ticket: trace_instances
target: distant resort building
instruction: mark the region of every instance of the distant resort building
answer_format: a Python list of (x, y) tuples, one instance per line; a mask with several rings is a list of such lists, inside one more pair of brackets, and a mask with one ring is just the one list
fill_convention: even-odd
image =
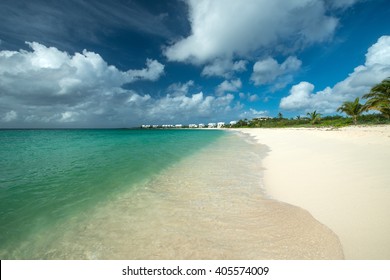
[(271, 117), (261, 117), (259, 118), (253, 118), (253, 121), (265, 121), (268, 120), (273, 118)]
[(225, 122), (218, 122), (217, 124), (217, 128), (221, 128), (225, 127)]
[(165, 129), (176, 128), (202, 128), (222, 128), (231, 126), (237, 123), (237, 121), (232, 121), (226, 125), (226, 123), (224, 122), (216, 122), (218, 123), (211, 122), (206, 125), (207, 124), (201, 123), (197, 124), (193, 123), (188, 125), (178, 124), (173, 125), (171, 124), (167, 124), (159, 125), (155, 124), (151, 125), (149, 124), (145, 124), (141, 125), (141, 128), (148, 129), (152, 128), (154, 129), (161, 128)]

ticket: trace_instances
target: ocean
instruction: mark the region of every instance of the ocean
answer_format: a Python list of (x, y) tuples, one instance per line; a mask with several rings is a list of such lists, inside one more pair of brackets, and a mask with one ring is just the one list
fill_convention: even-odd
[(270, 199), (267, 195), (262, 182), (263, 170), (260, 162), (267, 154), (267, 147), (256, 143), (245, 135), (223, 130), (197, 130), (183, 129), (160, 130), (0, 130), (0, 259), (297, 259), (340, 258), (342, 251), (337, 237), (328, 229), (317, 221), (305, 210)]

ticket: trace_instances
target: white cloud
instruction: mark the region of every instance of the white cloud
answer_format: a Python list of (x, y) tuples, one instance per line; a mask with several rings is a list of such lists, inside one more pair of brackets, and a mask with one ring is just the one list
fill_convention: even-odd
[(301, 82), (298, 84), (293, 86), (290, 91), (290, 95), (287, 97), (281, 99), (280, 106), (281, 108), (289, 110), (290, 109), (303, 109), (309, 107), (310, 107), (312, 100), (314, 85), (310, 83), (306, 82)]
[(232, 76), (234, 72), (241, 72), (246, 71), (246, 69), (247, 61), (243, 60), (241, 60), (234, 62), (232, 60), (228, 59), (216, 59), (210, 64), (204, 67), (201, 74), (204, 76), (219, 76), (223, 77), (228, 78)]
[(348, 100), (352, 100), (357, 97), (360, 97), (364, 94), (370, 91), (371, 87), (390, 76), (390, 36), (383, 36), (367, 50), (365, 64), (357, 66), (349, 76), (332, 87), (328, 87), (321, 91), (314, 92), (314, 85), (307, 82), (302, 82), (292, 87), (288, 96), (281, 99), (280, 108), (290, 110), (317, 110), (323, 113), (334, 113), (341, 103)]
[(264, 117), (268, 117), (269, 112), (265, 110), (261, 110), (259, 111), (252, 108), (250, 108), (249, 111), (244, 111), (244, 112), (240, 114), (240, 118), (243, 119), (250, 119)]
[(233, 94), (229, 94), (217, 97), (211, 96), (204, 96), (203, 91), (189, 96), (172, 96), (168, 95), (164, 98), (151, 100), (145, 111), (146, 115), (151, 119), (156, 119), (161, 121), (163, 119), (167, 121), (172, 121), (176, 119), (186, 120), (190, 120), (190, 118), (194, 118), (215, 117), (216, 113), (218, 114), (230, 111), (232, 109), (230, 105), (234, 98)]
[(51, 68), (53, 69), (60, 68), (62, 64), (66, 61), (70, 60), (69, 55), (65, 52), (60, 52), (57, 48), (51, 47), (47, 47), (36, 42), (26, 42), (34, 52), (32, 53), (24, 53), (26, 58), (28, 57), (31, 60), (29, 65), (32, 69), (40, 68), (38, 69), (45, 68)]
[(233, 105), (234, 97), (232, 94), (228, 94), (217, 97), (206, 95), (202, 92), (185, 95), (171, 95), (169, 94), (161, 98), (154, 98), (149, 96), (146, 98), (136, 93), (135, 92), (126, 104), (128, 111), (135, 115), (145, 123), (170, 124), (177, 122), (182, 122), (187, 123), (191, 122), (213, 120), (215, 121), (219, 118), (224, 118), (229, 119), (232, 114), (237, 114), (241, 107)]
[(283, 88), (286, 84), (292, 80), (291, 73), (298, 71), (300, 69), (302, 62), (294, 56), (289, 56), (281, 65), (274, 59), (270, 57), (256, 62), (253, 67), (253, 72), (251, 76), (251, 81), (253, 81), (255, 85), (261, 85), (270, 83), (275, 82), (277, 88)]
[(137, 80), (139, 79), (155, 81), (159, 79), (160, 77), (164, 72), (164, 65), (160, 63), (156, 60), (147, 59), (147, 68), (146, 68), (139, 70), (131, 70), (127, 71), (127, 73), (133, 80)]
[(242, 99), (246, 99), (251, 102), (254, 102), (259, 100), (259, 96), (257, 94), (253, 94), (249, 93), (246, 94), (242, 92), (241, 93), (240, 91), (239, 96)]
[(17, 113), (15, 111), (11, 110), (12, 111), (7, 112), (2, 119), (5, 122), (9, 122), (14, 120), (17, 119)]
[[(0, 79), (1, 83), (0, 88), (5, 94), (22, 97), (27, 97), (26, 102), (32, 102), (37, 101), (41, 103), (46, 99), (55, 99), (55, 102), (70, 102), (72, 98), (77, 99), (84, 98), (88, 95), (98, 92), (102, 94), (112, 87), (119, 87), (125, 83), (129, 83), (138, 80), (157, 80), (163, 73), (164, 69), (164, 65), (155, 60), (148, 59), (146, 63), (147, 67), (140, 70), (130, 70), (126, 72), (122, 72), (115, 67), (106, 63), (99, 54), (85, 50), (81, 53), (76, 53), (72, 56), (53, 47), (47, 47), (38, 43), (26, 43), (31, 47), (32, 51), (28, 51), (22, 50), (18, 52), (0, 51)], [(69, 95), (67, 99), (63, 97)]]
[(266, 0), (248, 0), (244, 2), (233, 0), (188, 0), (189, 12), (189, 20), (191, 24), (191, 34), (187, 37), (180, 40), (165, 49), (165, 55), (171, 61), (178, 61), (202, 64), (217, 58), (227, 59), (237, 56), (245, 56), (254, 52), (270, 50), (271, 48), (276, 51), (290, 51), (317, 42), (322, 42), (331, 38), (338, 23), (338, 19), (329, 15), (323, 0), (293, 0), (289, 1), (281, 0), (270, 1)]
[(242, 86), (242, 83), (240, 79), (236, 79), (230, 81), (226, 80), (224, 81), (219, 85), (218, 86), (216, 90), (217, 94), (221, 95), (222, 94), (225, 92), (235, 92), (239, 90)]
[(251, 94), (248, 96), (248, 100), (251, 102), (254, 102), (259, 100), (259, 96), (256, 94)]
[[(221, 92), (219, 97), (204, 94), (203, 92), (191, 93), (194, 82), (178, 83), (172, 84), (166, 89), (167, 95), (162, 97), (154, 97), (148, 94), (139, 94), (135, 91), (122, 88), (123, 84), (133, 82), (137, 80), (155, 80), (163, 74), (164, 66), (157, 61), (148, 59), (144, 69), (138, 70), (120, 71), (114, 66), (107, 64), (99, 54), (87, 51), (71, 55), (52, 47), (47, 47), (37, 43), (28, 43), (32, 50), (8, 51), (0, 51), (0, 127), (13, 127), (17, 124), (22, 127), (121, 127), (138, 125), (142, 122), (149, 123), (160, 123), (174, 121), (194, 121), (204, 118), (205, 120), (237, 114), (241, 106), (233, 104), (235, 96)], [(241, 80), (234, 80), (229, 83), (234, 87), (240, 87)]]
[(194, 81), (190, 80), (185, 83), (176, 83), (172, 84), (168, 87), (167, 92), (172, 96), (177, 96), (186, 95), (189, 93), (189, 89), (193, 86), (194, 86)]
[(232, 70), (234, 71), (241, 72), (246, 71), (246, 67), (247, 61), (243, 60), (239, 60), (239, 61), (234, 62), (232, 66)]
[(77, 112), (68, 111), (61, 113), (61, 119), (58, 121), (63, 122), (74, 122), (77, 118), (79, 115), (79, 113)]

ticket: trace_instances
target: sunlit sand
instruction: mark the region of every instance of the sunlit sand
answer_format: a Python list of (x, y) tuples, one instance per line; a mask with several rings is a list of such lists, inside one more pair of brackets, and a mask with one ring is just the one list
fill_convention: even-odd
[(346, 259), (390, 259), (390, 221), (389, 217), (390, 209), (390, 126), (376, 126), (372, 127), (351, 127), (333, 130), (329, 129), (239, 129), (243, 132), (252, 135), (258, 142), (268, 146), (269, 152), (264, 161), (265, 174), (264, 180), (266, 192), (272, 198), (301, 207), (309, 211), (314, 217), (334, 231), (340, 237)]

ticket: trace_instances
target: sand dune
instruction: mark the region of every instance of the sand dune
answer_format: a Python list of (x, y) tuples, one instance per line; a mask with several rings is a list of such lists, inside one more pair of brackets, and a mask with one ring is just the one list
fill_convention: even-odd
[(240, 129), (240, 131), (254, 136), (260, 143), (269, 146), (269, 152), (263, 163), (265, 168), (265, 187), (269, 197), (301, 207), (309, 211), (314, 217), (334, 231), (340, 238), (346, 259), (390, 259), (390, 126), (375, 126), (373, 127), (351, 127), (333, 130), (327, 129)]

